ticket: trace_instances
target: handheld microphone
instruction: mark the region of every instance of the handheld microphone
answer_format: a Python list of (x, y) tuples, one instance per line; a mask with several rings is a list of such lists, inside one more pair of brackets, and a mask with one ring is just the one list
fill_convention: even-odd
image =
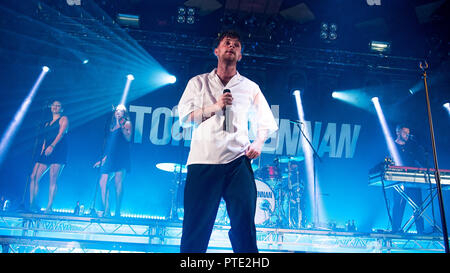
[[(224, 122), (223, 129), (225, 132), (227, 128), (226, 123), (227, 125), (226, 112), (226, 106), (227, 108), (226, 104), (224, 110), (223, 108)], [(223, 94), (227, 93), (231, 93), (230, 89), (224, 89), (223, 92)]]

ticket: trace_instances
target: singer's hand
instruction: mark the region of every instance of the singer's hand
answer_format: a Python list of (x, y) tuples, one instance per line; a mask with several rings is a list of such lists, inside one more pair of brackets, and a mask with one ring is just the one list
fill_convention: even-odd
[(106, 155), (103, 159), (97, 162), (93, 165), (93, 168), (97, 168), (103, 166), (105, 162), (107, 156)]
[(53, 151), (53, 146), (48, 146), (45, 150), (45, 156), (49, 156)]
[(122, 118), (119, 119), (118, 122), (121, 128), (122, 127), (123, 128), (125, 124), (126, 120), (126, 119), (122, 117)]
[(101, 163), (101, 161), (96, 162), (93, 166), (93, 168), (97, 168), (100, 167)]
[(223, 110), (227, 105), (232, 105), (233, 98), (230, 92), (229, 92), (222, 94), (216, 103), (216, 104), (219, 108)]
[(264, 144), (259, 141), (255, 141), (249, 145), (245, 153), (246, 156), (250, 159), (254, 159), (260, 156), (262, 149), (263, 145)]

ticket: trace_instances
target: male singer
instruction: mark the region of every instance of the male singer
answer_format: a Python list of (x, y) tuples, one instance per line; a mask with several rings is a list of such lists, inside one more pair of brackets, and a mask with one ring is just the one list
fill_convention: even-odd
[[(258, 85), (237, 72), (236, 66), (242, 57), (242, 47), (239, 34), (233, 31), (226, 31), (219, 36), (214, 51), (218, 61), (217, 68), (210, 72), (193, 77), (188, 83), (178, 105), (179, 117), (183, 126), (194, 125), (189, 156), (187, 162), (187, 175), (184, 196), (184, 216), (180, 252), (185, 253), (191, 252), (202, 253), (206, 252), (221, 198), (225, 199), (231, 227), (229, 236), (234, 252), (258, 252), (256, 241), (256, 230), (254, 221), (256, 206), (257, 193), (250, 161), (260, 156), (263, 145), (269, 134), (275, 132), (278, 128), (270, 108)], [(249, 138), (249, 121), (255, 124), (255, 139), (251, 144)]]

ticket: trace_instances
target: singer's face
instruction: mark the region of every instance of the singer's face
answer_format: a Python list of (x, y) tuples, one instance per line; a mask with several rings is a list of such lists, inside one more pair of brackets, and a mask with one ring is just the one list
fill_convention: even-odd
[(219, 60), (220, 62), (220, 60), (228, 62), (236, 62), (240, 61), (242, 57), (241, 50), (241, 44), (239, 40), (235, 38), (227, 37), (225, 37), (219, 44), (215, 50), (214, 51)]
[(407, 141), (408, 141), (410, 133), (410, 129), (408, 128), (402, 128), (401, 130), (397, 131), (397, 134), (400, 139), (406, 142)]
[(124, 115), (124, 111), (122, 110), (116, 110), (115, 113), (115, 118), (118, 119), (122, 118)]
[(54, 101), (51, 106), (51, 112), (57, 114), (61, 112), (62, 106), (60, 102), (58, 101)]

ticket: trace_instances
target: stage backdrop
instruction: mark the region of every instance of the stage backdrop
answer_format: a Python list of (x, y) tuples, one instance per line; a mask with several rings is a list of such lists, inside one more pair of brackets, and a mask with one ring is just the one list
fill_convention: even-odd
[[(292, 92), (295, 88), (301, 88), (306, 122), (302, 127), (320, 157), (315, 160), (317, 200), (313, 202), (309, 187), (305, 191), (304, 216), (308, 223), (313, 222), (314, 203), (318, 205), (319, 221), (326, 225), (331, 223), (343, 227), (347, 221), (354, 219), (359, 230), (389, 227), (385, 199), (381, 188), (368, 186), (368, 171), (388, 155), (387, 147), (378, 118), (371, 104), (365, 102), (366, 109), (331, 98), (331, 91), (360, 89), (363, 94), (365, 83), (363, 79), (369, 77), (382, 81), (375, 89), (388, 96), (380, 99), (393, 136), (396, 123), (403, 122), (410, 124), (413, 133), (424, 147), (431, 152), (423, 91), (411, 96), (406, 89), (400, 90), (387, 76), (351, 71), (336, 73), (317, 68), (298, 71), (291, 67), (257, 67), (243, 66), (238, 68), (241, 74), (250, 78), (259, 84), (277, 119), (280, 130), (268, 140), (260, 160), (253, 163), (263, 166), (272, 165), (278, 156), (303, 156), (302, 135), (298, 127), (288, 121), (300, 119)], [(78, 200), (87, 210), (92, 204), (99, 175), (92, 166), (100, 157), (104, 134), (103, 128), (112, 115), (111, 106), (120, 100), (125, 82), (124, 74), (104, 72), (93, 63), (86, 65), (63, 61), (57, 58), (28, 59), (17, 55), (16, 61), (3, 66), (1, 74), (3, 115), (1, 121), (1, 133), (5, 130), (38, 74), (41, 67), (35, 63), (50, 63), (52, 70), (41, 87), (0, 168), (0, 193), (15, 205), (29, 198), (26, 190), (27, 180), (32, 168), (32, 154), (37, 124), (42, 122), (40, 112), (48, 113), (49, 109), (44, 107), (56, 96), (63, 102), (66, 114), (71, 122), (68, 136), (70, 145), (69, 160), (61, 175), (54, 205), (55, 209), (73, 209)], [(214, 68), (215, 58), (211, 55), (208, 59), (182, 63), (169, 62), (155, 57), (164, 67), (177, 77), (177, 83), (154, 89), (136, 89), (138, 82), (142, 86), (142, 79), (137, 77), (130, 87), (127, 105), (133, 127), (131, 154), (132, 168), (124, 182), (123, 213), (159, 216), (167, 216), (171, 203), (172, 193), (177, 177), (156, 167), (157, 163), (170, 163), (185, 164), (189, 150), (189, 132), (183, 132), (179, 126), (176, 106), (188, 80), (197, 74), (209, 72)], [(448, 113), (434, 107), (434, 118), (439, 159), (441, 169), (450, 169), (448, 130), (449, 120)], [(41, 207), (46, 206), (48, 190), (48, 174), (41, 181), (39, 200)], [(301, 160), (301, 176), (307, 188), (306, 168)], [(410, 80), (404, 85), (413, 84), (420, 80), (419, 75), (410, 75)], [(434, 205), (436, 220), (439, 223), (439, 212), (436, 201)], [(398, 98), (395, 102), (389, 101), (389, 94)], [(96, 205), (99, 210), (100, 199), (97, 192)], [(449, 196), (445, 191), (444, 199), (448, 200)], [(387, 192), (389, 198), (393, 192)]]

